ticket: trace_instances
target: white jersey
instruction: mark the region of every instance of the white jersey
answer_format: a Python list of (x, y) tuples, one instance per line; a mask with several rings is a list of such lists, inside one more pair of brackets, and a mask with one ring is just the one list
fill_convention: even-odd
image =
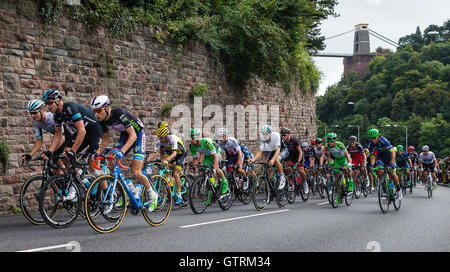
[(236, 155), (241, 149), (238, 141), (233, 137), (227, 137), (227, 142), (224, 143), (220, 140), (217, 141), (217, 143), (222, 150), (226, 150), (224, 151), (229, 155)]
[(263, 135), (260, 138), (260, 150), (264, 152), (272, 152), (276, 150), (278, 148), (277, 147), (281, 149), (281, 138), (279, 133), (277, 132), (271, 132), (271, 136), (269, 140), (266, 140)]
[(422, 154), (421, 152), (418, 158), (419, 162), (422, 162), (424, 164), (433, 164), (433, 162), (436, 158), (434, 153), (430, 151), (428, 151), (428, 155), (425, 155), (422, 151)]

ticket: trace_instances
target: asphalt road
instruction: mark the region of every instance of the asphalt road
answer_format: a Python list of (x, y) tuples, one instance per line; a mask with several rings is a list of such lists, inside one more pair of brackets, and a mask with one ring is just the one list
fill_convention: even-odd
[[(47, 251), (70, 251), (76, 248), (83, 252), (114, 252), (118, 251), (137, 252), (285, 252), (366, 252), (376, 250), (385, 252), (399, 251), (418, 252), (429, 251), (450, 252), (450, 188), (441, 185), (430, 200), (421, 186), (411, 195), (407, 195), (403, 200), (401, 208), (398, 212), (391, 208), (387, 214), (382, 214), (378, 205), (376, 194), (356, 200), (348, 207), (342, 204), (335, 210), (326, 200), (315, 196), (304, 202), (298, 197), (295, 203), (280, 210), (273, 201), (264, 211), (256, 211), (252, 202), (248, 205), (235, 201), (230, 210), (223, 212), (216, 203), (201, 215), (194, 215), (189, 207), (185, 209), (174, 207), (168, 220), (161, 227), (150, 227), (141, 215), (134, 216), (129, 213), (117, 230), (109, 234), (99, 234), (92, 229), (85, 220), (80, 218), (67, 229), (54, 229), (47, 225), (35, 226), (29, 223), (21, 214), (9, 216), (0, 217), (0, 252), (11, 252), (28, 250)], [(65, 247), (70, 241), (78, 247)]]

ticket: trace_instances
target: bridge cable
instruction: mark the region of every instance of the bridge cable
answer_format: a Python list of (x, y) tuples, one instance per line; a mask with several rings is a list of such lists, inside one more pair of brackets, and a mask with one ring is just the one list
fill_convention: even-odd
[(398, 48), (399, 45), (395, 43), (393, 43), (388, 40), (387, 40), (381, 36), (381, 37), (373, 33), (369, 32), (372, 36), (377, 38), (388, 44), (397, 48)]
[(350, 30), (345, 32), (329, 37), (325, 38), (325, 40), (332, 39), (346, 34), (354, 31), (356, 29), (352, 29)]

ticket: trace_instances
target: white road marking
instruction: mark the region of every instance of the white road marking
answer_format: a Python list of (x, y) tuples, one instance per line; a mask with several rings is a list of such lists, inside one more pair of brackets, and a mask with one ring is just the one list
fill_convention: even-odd
[(328, 200), (327, 202), (317, 203), (316, 205), (322, 206), (321, 205), (329, 204)]
[(80, 252), (80, 245), (79, 243), (75, 241), (72, 241), (66, 244), (52, 246), (39, 248), (26, 250), (18, 251), (16, 252), (34, 252), (50, 250), (60, 248), (65, 248), (73, 252)]
[(181, 228), (187, 228), (199, 226), (204, 225), (219, 223), (223, 222), (236, 220), (249, 218), (253, 217), (266, 215), (284, 212), (289, 211), (289, 209), (283, 209), (285, 210), (280, 210), (269, 212), (261, 213), (245, 216), (238, 217), (226, 219), (212, 221), (194, 224), (182, 226), (178, 226)]

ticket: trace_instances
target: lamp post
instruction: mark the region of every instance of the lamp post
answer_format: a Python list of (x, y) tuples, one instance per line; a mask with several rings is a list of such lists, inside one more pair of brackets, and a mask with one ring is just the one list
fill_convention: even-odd
[(333, 125), (329, 126), (325, 126), (325, 134), (324, 139), (326, 139), (327, 133), (327, 128), (329, 127), (333, 127), (337, 128), (340, 126), (338, 125)]
[[(365, 133), (366, 129), (366, 105), (364, 102), (363, 107), (364, 112), (363, 119), (363, 130)], [(355, 102), (350, 101), (346, 103), (349, 105), (355, 105)], [(361, 138), (360, 140), (358, 135), (358, 140), (361, 141)]]
[(385, 127), (404, 127), (405, 129), (405, 150), (408, 146), (408, 130), (406, 124), (405, 126), (399, 125), (394, 125), (386, 124)]

